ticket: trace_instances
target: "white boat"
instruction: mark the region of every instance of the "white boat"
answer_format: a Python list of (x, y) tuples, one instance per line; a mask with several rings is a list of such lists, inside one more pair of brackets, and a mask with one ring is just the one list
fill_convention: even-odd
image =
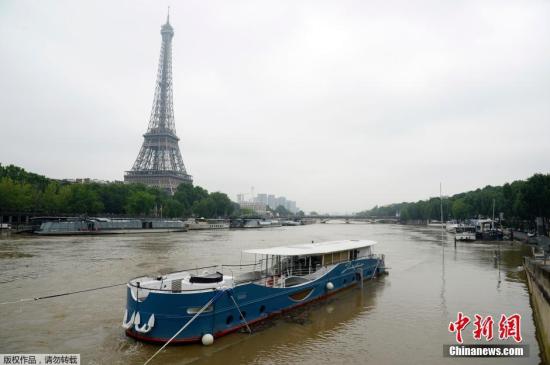
[(459, 225), (456, 227), (455, 240), (458, 241), (475, 241), (476, 239), (476, 227), (474, 226)]
[(261, 220), (259, 219), (246, 219), (242, 227), (243, 228), (259, 228), (263, 227), (260, 225)]
[(499, 240), (503, 239), (503, 234), (502, 230), (497, 227), (497, 222), (491, 219), (477, 219), (475, 220), (471, 220), (471, 224), (475, 226), (476, 230), (476, 235), (478, 239), (485, 240)]
[(459, 223), (455, 220), (451, 220), (453, 221), (447, 221), (445, 226), (446, 230), (446, 231), (454, 233), (454, 231), (455, 233), (458, 226), (459, 228)]
[(287, 221), (283, 221), (282, 224), (284, 226), (297, 226), (302, 225), (301, 222), (294, 221), (288, 220)]
[(223, 219), (215, 219), (195, 218), (191, 218), (185, 221), (186, 227), (190, 230), (202, 230), (223, 229), (228, 229), (230, 225), (228, 221)]

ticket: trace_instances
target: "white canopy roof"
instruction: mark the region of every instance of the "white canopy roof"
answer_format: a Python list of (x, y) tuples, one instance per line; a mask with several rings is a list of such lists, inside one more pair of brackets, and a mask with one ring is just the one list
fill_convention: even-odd
[(374, 245), (376, 242), (368, 240), (343, 240), (339, 241), (318, 242), (286, 246), (281, 246), (262, 249), (256, 249), (244, 250), (245, 253), (265, 255), (290, 256), (312, 255), (329, 253), (341, 251), (357, 249)]

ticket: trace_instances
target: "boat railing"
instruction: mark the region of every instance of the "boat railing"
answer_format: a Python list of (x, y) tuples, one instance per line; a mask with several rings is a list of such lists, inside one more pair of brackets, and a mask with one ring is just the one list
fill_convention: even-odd
[(352, 261), (364, 259), (372, 259), (383, 260), (385, 255), (375, 254), (365, 254), (357, 257), (351, 261), (334, 262), (333, 265), (326, 266), (318, 265), (314, 266), (275, 267), (269, 267), (266, 273), (265, 260), (260, 260), (256, 263), (228, 265), (221, 265), (223, 274), (228, 273), (232, 276), (235, 283), (254, 282), (268, 283), (275, 277), (305, 277), (312, 280), (324, 275), (334, 265), (344, 263), (351, 263)]
[(234, 283), (252, 282), (264, 279), (271, 275), (266, 274), (265, 270), (262, 265), (262, 261), (254, 263), (246, 264), (221, 265), (221, 272), (225, 274), (225, 273), (229, 273), (233, 277)]
[(366, 255), (359, 256), (354, 260), (365, 259), (381, 259), (385, 256), (382, 254), (368, 254)]
[[(173, 292), (174, 290), (171, 288), (162, 289), (162, 285), (158, 288), (149, 288), (141, 285), (142, 283), (141, 279), (146, 280), (150, 280), (156, 278), (152, 276), (140, 276), (129, 280), (127, 284), (131, 287), (146, 290)], [(197, 267), (190, 269), (184, 269), (176, 271), (166, 274), (157, 276), (157, 278), (160, 278), (162, 284), (163, 278), (173, 274), (186, 272), (187, 273), (193, 273), (196, 275), (200, 275), (205, 273), (198, 270), (207, 270), (210, 272), (214, 272), (218, 270), (215, 270), (221, 266), (219, 265), (212, 265), (210, 266), (201, 267)], [(188, 291), (195, 291), (198, 289), (180, 289), (181, 292)], [(209, 290), (208, 288), (204, 290)]]
[[(170, 276), (176, 274), (185, 272), (190, 274), (199, 275), (204, 275), (209, 273), (213, 273), (218, 271), (225, 275), (230, 275), (233, 279), (234, 284), (250, 282), (258, 282), (267, 285), (272, 281), (274, 277), (302, 277), (313, 280), (323, 275), (333, 267), (333, 265), (325, 266), (317, 265), (314, 267), (308, 267), (302, 266), (281, 268), (269, 267), (266, 272), (265, 264), (265, 260), (260, 260), (254, 263), (244, 264), (234, 264), (214, 265), (184, 269), (161, 275), (156, 276), (142, 276), (131, 279), (128, 283), (130, 287), (148, 290), (172, 292), (175, 290), (169, 288), (163, 289), (161, 283), (160, 288), (149, 288), (142, 286), (140, 279), (149, 280), (157, 278), (159, 280), (170, 280)], [(374, 254), (369, 254), (356, 257), (354, 260), (365, 259), (383, 259), (384, 255)], [(198, 289), (181, 289), (180, 292), (189, 291), (195, 291)], [(353, 261), (344, 261), (333, 264), (350, 263)]]

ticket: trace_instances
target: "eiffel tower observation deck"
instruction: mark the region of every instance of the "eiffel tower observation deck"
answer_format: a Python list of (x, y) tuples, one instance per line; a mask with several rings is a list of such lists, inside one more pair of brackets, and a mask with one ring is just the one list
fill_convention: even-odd
[(162, 25), (161, 30), (162, 42), (157, 77), (154, 99), (147, 132), (143, 135), (144, 139), (142, 146), (131, 170), (125, 172), (124, 181), (130, 183), (140, 183), (161, 188), (172, 194), (180, 183), (192, 183), (192, 177), (187, 173), (178, 144), (179, 139), (176, 134), (175, 128), (173, 106), (172, 71), (172, 39), (174, 35), (173, 29), (169, 22), (169, 15), (168, 13), (166, 24)]

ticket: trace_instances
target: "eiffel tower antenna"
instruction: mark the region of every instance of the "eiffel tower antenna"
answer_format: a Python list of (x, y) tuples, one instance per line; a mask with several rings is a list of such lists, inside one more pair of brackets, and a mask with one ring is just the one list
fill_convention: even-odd
[(125, 173), (124, 180), (129, 183), (140, 183), (161, 188), (171, 193), (182, 183), (192, 183), (192, 177), (187, 173), (178, 144), (179, 139), (176, 134), (174, 119), (172, 77), (172, 39), (174, 35), (173, 29), (169, 22), (169, 7), (166, 22), (161, 28), (162, 41), (153, 103), (147, 131), (143, 136), (144, 140), (141, 148), (131, 170)]

